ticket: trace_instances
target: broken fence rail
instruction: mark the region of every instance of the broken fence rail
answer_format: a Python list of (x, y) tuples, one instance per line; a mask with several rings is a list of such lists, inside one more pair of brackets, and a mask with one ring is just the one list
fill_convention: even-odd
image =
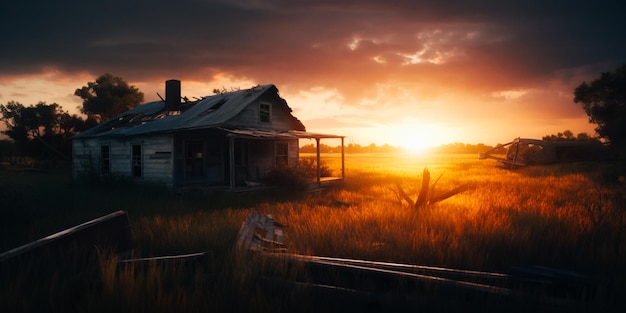
[(405, 278), (423, 280), (449, 286), (467, 288), (475, 290), (494, 294), (507, 295), (511, 295), (511, 289), (505, 287), (497, 286), (506, 283), (510, 278), (507, 274), (454, 269), (448, 268), (435, 267), (384, 262), (316, 256), (280, 253), (272, 255), (279, 258), (285, 258), (300, 261), (307, 263), (323, 265), (339, 268), (356, 270), (368, 273), (374, 273), (395, 276), (399, 278)]
[(119, 252), (123, 252), (132, 248), (132, 239), (130, 225), (126, 211), (117, 211), (101, 217), (93, 219), (78, 225), (58, 232), (10, 250), (0, 254), (0, 262), (4, 262), (13, 258), (31, 253), (36, 253), (45, 249), (59, 249), (65, 251), (74, 245), (79, 249), (89, 250), (96, 246), (103, 245), (114, 247)]
[(197, 262), (207, 258), (211, 253), (207, 251), (208, 252), (204, 252), (185, 254), (174, 255), (151, 257), (137, 258), (123, 259), (118, 261), (118, 265), (143, 264), (149, 264), (153, 263), (157, 264), (176, 263), (184, 263)]
[(286, 253), (285, 236), (282, 229), (285, 225), (274, 220), (272, 215), (259, 213), (253, 210), (242, 224), (237, 239), (236, 246), (239, 251), (249, 251), (262, 252), (269, 256), (307, 263), (327, 266), (344, 269), (358, 270), (368, 273), (375, 273), (407, 278), (426, 280), (448, 285), (468, 288), (496, 294), (510, 294), (509, 289), (478, 282), (479, 279), (504, 280), (509, 276), (505, 274), (462, 270), (405, 264), (325, 257), (294, 254)]
[[(284, 241), (285, 235), (281, 228), (286, 226), (274, 220), (272, 216), (252, 212), (242, 224), (238, 235), (236, 248), (242, 251), (250, 251), (259, 252), (265, 256), (281, 260), (295, 261), (342, 271), (356, 271), (367, 276), (383, 275), (388, 278), (409, 279), (436, 284), (442, 286), (457, 288), (504, 296), (513, 296), (530, 297), (538, 292), (544, 292), (549, 289), (562, 288), (564, 279), (573, 284), (573, 288), (584, 289), (589, 287), (592, 278), (585, 275), (575, 275), (568, 271), (565, 277), (562, 270), (544, 267), (516, 267), (511, 274), (419, 265), (319, 256), (304, 255), (288, 253)], [(544, 294), (540, 296), (542, 301), (548, 301)], [(531, 272), (533, 275), (524, 275)]]
[[(120, 210), (82, 223), (12, 249), (0, 254), (0, 263), (27, 255), (33, 254), (37, 256), (47, 250), (53, 250), (65, 253), (74, 246), (87, 255), (97, 246), (114, 248), (119, 256), (129, 255), (132, 248), (132, 233), (127, 212)], [(139, 258), (123, 258), (118, 261), (119, 265), (150, 263), (162, 264), (167, 263), (187, 263), (196, 262), (207, 259), (211, 252), (207, 252)]]

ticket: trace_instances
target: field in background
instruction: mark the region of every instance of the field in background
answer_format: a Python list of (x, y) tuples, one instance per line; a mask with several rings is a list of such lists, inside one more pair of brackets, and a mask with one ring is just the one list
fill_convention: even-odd
[[(114, 256), (102, 252), (87, 265), (63, 266), (43, 264), (30, 260), (15, 272), (0, 268), (0, 307), (25, 311), (194, 311), (290, 311), (294, 309), (312, 310), (315, 297), (300, 298), (293, 294), (274, 293), (259, 285), (260, 273), (252, 260), (237, 258), (232, 250), (239, 227), (252, 210), (272, 215), (287, 226), (288, 250), (296, 253), (502, 272), (519, 265), (539, 265), (582, 272), (598, 278), (600, 287), (584, 301), (586, 308), (606, 309), (624, 302), (621, 297), (626, 291), (626, 233), (625, 184), (615, 173), (613, 165), (582, 163), (508, 170), (498, 169), (489, 161), (478, 161), (475, 155), (394, 156), (387, 154), (346, 154), (346, 183), (316, 194), (221, 194), (207, 195), (200, 193), (173, 194), (157, 186), (139, 186), (124, 180), (88, 184), (72, 181), (67, 173), (0, 172), (0, 197), (3, 201), (0, 225), (0, 252), (116, 210), (128, 211), (135, 242), (134, 256), (139, 257), (210, 251), (211, 258), (197, 267), (160, 267), (154, 264), (144, 270), (116, 268)], [(446, 191), (466, 183), (472, 188), (432, 206), (416, 209), (398, 198), (398, 187), (415, 199), (420, 186), (422, 169), (429, 168), (436, 191)], [(321, 160), (333, 170), (340, 169), (340, 155), (323, 153)], [(91, 266), (89, 280), (76, 282), (77, 277)]]

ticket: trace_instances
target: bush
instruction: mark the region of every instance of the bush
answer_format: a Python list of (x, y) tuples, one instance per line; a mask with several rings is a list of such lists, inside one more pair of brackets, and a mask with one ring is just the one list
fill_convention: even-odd
[[(317, 171), (316, 162), (315, 158), (312, 157), (308, 158), (304, 158), (300, 159), (296, 168), (299, 173), (303, 176), (308, 179), (312, 179), (317, 177)], [(327, 165), (321, 162), (320, 167), (320, 176), (325, 177), (332, 176), (332, 172)]]
[[(271, 185), (285, 187), (295, 190), (307, 188), (309, 181), (317, 177), (317, 170), (315, 158), (302, 158), (295, 167), (284, 166), (278, 167), (268, 173), (264, 180), (265, 183)], [(326, 165), (320, 163), (320, 175), (323, 177), (331, 176), (332, 172)]]
[(285, 166), (281, 167), (278, 167), (273, 170), (264, 178), (264, 182), (269, 185), (284, 187), (295, 190), (305, 189), (308, 185), (307, 178), (296, 168)]

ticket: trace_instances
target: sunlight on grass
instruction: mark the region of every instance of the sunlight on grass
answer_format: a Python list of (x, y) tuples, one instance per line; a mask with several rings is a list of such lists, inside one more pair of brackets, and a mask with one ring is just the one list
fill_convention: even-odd
[[(205, 194), (193, 193), (179, 195), (158, 189), (131, 187), (124, 189), (92, 188), (65, 183), (33, 185), (27, 177), (20, 177), (0, 192), (19, 206), (11, 209), (29, 213), (42, 219), (30, 221), (23, 215), (10, 214), (27, 226), (25, 231), (5, 225), (4, 233), (13, 230), (22, 237), (3, 241), (5, 251), (17, 243), (37, 238), (84, 217), (115, 209), (128, 210), (135, 244), (132, 257), (143, 257), (209, 251), (210, 258), (195, 265), (167, 265), (119, 266), (114, 255), (99, 253), (94, 282), (72, 291), (83, 300), (71, 305), (93, 312), (128, 311), (147, 311), (154, 312), (181, 309), (185, 311), (272, 311), (277, 307), (293, 307), (297, 298), (272, 295), (257, 285), (264, 265), (251, 258), (238, 257), (233, 249), (239, 227), (251, 211), (273, 215), (276, 220), (286, 225), (287, 247), (293, 253), (504, 272), (516, 265), (541, 265), (593, 273), (603, 279), (603, 296), (589, 300), (594, 304), (607, 298), (615, 302), (614, 294), (625, 289), (610, 290), (626, 277), (626, 233), (625, 186), (617, 182), (604, 183), (601, 175), (607, 171), (601, 164), (559, 165), (504, 170), (471, 155), (419, 155), (358, 154), (346, 156), (346, 183), (321, 192), (297, 195)], [(76, 286), (65, 283), (63, 273), (52, 267), (35, 271), (26, 263), (14, 275), (1, 268), (4, 279), (0, 289), (12, 299), (3, 299), (1, 305), (28, 312), (27, 298), (52, 298)], [(400, 186), (413, 200), (420, 191), (423, 168), (429, 168), (433, 189), (443, 191), (468, 183), (473, 187), (440, 202), (418, 209), (399, 199), (396, 188)], [(340, 154), (322, 156), (322, 161), (335, 171), (341, 166)], [(33, 197), (21, 190), (31, 190), (34, 194), (63, 199), (66, 203), (52, 203), (44, 210), (42, 205), (47, 199)], [(51, 273), (34, 288), (30, 287), (35, 278), (32, 273)], [(67, 222), (53, 212), (64, 212), (75, 217)], [(66, 308), (67, 303), (55, 302), (51, 307)], [(301, 271), (285, 266), (284, 271)]]

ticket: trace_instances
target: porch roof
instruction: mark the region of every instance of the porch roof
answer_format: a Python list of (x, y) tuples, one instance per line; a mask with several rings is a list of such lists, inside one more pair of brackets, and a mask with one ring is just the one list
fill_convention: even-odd
[(335, 138), (340, 139), (345, 138), (345, 136), (307, 132), (306, 131), (286, 130), (249, 129), (232, 129), (220, 127), (220, 129), (226, 132), (228, 136), (231, 136), (237, 138), (264, 139), (302, 139), (300, 138), (309, 139), (316, 139)]

